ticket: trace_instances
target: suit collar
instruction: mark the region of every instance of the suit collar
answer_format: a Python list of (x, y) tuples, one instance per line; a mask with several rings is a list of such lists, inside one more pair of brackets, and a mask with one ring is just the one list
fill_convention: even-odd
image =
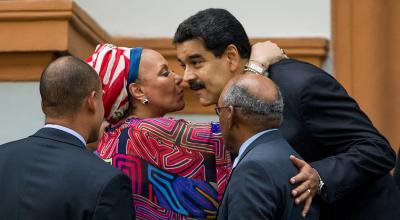
[(86, 149), (86, 146), (76, 137), (64, 131), (58, 129), (52, 128), (43, 128), (39, 130), (31, 137), (38, 137), (53, 140), (57, 141), (76, 146), (77, 147), (83, 148)]
[(84, 138), (79, 133), (74, 130), (64, 126), (55, 124), (47, 124), (43, 127), (47, 128), (47, 127), (51, 128), (55, 128), (56, 129), (61, 130), (70, 134), (74, 136), (80, 140), (85, 146), (86, 144), (86, 142)]
[[(239, 166), (240, 163), (243, 158), (255, 147), (260, 144), (269, 142), (276, 139), (280, 139), (283, 138), (281, 133), (279, 129), (275, 130), (273, 130), (265, 133), (260, 136), (251, 143), (242, 154), (235, 168), (232, 169), (231, 174), (228, 179), (228, 186), (229, 184), (231, 179), (234, 171), (235, 171), (236, 167)], [(217, 216), (219, 215), (222, 210), (222, 208), (225, 204), (226, 207), (227, 192), (228, 188), (226, 188), (226, 190), (224, 194), (222, 199), (220, 208), (218, 209)]]
[(276, 139), (280, 139), (283, 138), (281, 133), (280, 130), (273, 130), (266, 133), (265, 133), (256, 139), (248, 146), (239, 159), (239, 160), (236, 166), (238, 166), (243, 158), (247, 155), (248, 151), (249, 152), (255, 147), (260, 144), (269, 142)]

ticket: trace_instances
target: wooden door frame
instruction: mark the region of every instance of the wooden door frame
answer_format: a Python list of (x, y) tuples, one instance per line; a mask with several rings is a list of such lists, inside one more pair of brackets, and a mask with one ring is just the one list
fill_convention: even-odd
[(333, 71), (335, 76), (342, 84), (351, 96), (355, 98), (363, 110), (370, 118), (378, 129), (387, 137), (393, 148), (397, 149), (400, 144), (400, 98), (398, 94), (400, 94), (400, 30), (396, 21), (400, 20), (400, 3), (396, 0), (387, 0), (383, 1), (369, 0), (331, 0), (333, 65)]

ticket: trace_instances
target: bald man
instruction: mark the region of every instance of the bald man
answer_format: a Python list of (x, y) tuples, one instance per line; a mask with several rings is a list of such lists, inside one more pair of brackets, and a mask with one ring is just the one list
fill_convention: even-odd
[(291, 191), (295, 186), (291, 185), (288, 180), (299, 171), (288, 159), (291, 154), (300, 157), (283, 138), (278, 129), (282, 121), (283, 107), (284, 107), (282, 97), (278, 88), (271, 80), (263, 76), (254, 74), (246, 74), (232, 79), (227, 85), (220, 96), (216, 109), (219, 119), (224, 140), (228, 148), (237, 156), (233, 164), (233, 171), (227, 187), (217, 216), (217, 220), (252, 219), (318, 219), (318, 209), (314, 203), (306, 218), (301, 217), (302, 206), (296, 205), (294, 199), (291, 195)]
[(40, 84), (40, 91), (42, 102), (42, 109), (45, 115), (45, 126), (30, 137), (0, 146), (0, 218), (10, 220), (22, 219), (59, 220), (94, 220), (98, 219), (107, 220), (134, 219), (130, 180), (120, 171), (101, 160), (86, 149), (86, 143), (97, 140), (99, 127), (103, 119), (104, 111), (102, 101), (102, 91), (100, 81), (97, 74), (89, 65), (74, 57), (68, 56), (59, 58), (50, 64), (41, 75)]

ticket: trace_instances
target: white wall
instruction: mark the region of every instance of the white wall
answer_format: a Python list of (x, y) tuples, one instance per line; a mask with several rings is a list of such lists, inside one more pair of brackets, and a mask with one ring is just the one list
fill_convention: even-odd
[(140, 37), (172, 37), (179, 23), (191, 15), (200, 10), (212, 7), (224, 8), (230, 11), (244, 26), (247, 32), (250, 37), (323, 37), (330, 38), (331, 34), (330, 25), (330, 0), (248, 0), (244, 1), (232, 0), (193, 0), (189, 1), (179, 0), (147, 0), (143, 1), (131, 0), (74, 0), (86, 11), (108, 32), (113, 35), (131, 36)]
[(0, 110), (0, 122), (1, 126), (0, 133), (0, 144), (25, 137), (30, 135), (43, 126), (44, 122), (44, 116), (41, 111), (40, 102), (39, 84), (36, 82), (31, 82), (27, 83), (0, 83), (0, 101), (1, 105)]
[[(212, 7), (226, 8), (241, 21), (250, 37), (320, 37), (331, 38), (330, 11), (330, 0), (248, 0), (244, 1), (234, 0), (193, 0), (189, 1), (179, 0), (145, 0), (141, 1), (133, 0), (75, 0), (78, 4), (86, 11), (109, 33), (114, 36), (151, 37), (172, 37), (179, 23), (189, 16), (200, 10)], [(0, 144), (28, 136), (43, 126), (44, 117), (40, 108), (39, 86), (37, 82), (30, 83), (0, 83), (0, 122), (2, 126), (0, 130)], [(214, 116), (204, 116), (200, 115), (184, 116), (180, 115), (176, 117), (184, 117), (196, 121), (214, 121), (218, 119)], [(329, 57), (324, 68), (330, 72), (331, 64)]]
[[(244, 1), (234, 0), (191, 0), (187, 1), (181, 0), (148, 0), (144, 1), (130, 0), (75, 0), (79, 6), (83, 8), (93, 18), (109, 33), (114, 36), (145, 37), (173, 37), (175, 31), (180, 22), (199, 11), (210, 7), (223, 8), (229, 10), (242, 23), (246, 30), (249, 37), (323, 37), (331, 40), (331, 0), (248, 0)], [(323, 64), (323, 69), (332, 74), (332, 65), (331, 52)]]

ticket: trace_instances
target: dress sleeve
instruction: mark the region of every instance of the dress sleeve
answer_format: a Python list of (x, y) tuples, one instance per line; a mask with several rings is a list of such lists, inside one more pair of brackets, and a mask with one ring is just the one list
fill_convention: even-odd
[(223, 141), (222, 134), (220, 130), (219, 125), (218, 123), (212, 122), (211, 125), (211, 140), (215, 147), (216, 169), (217, 180), (218, 200), (220, 201), (222, 200), (225, 189), (228, 183), (232, 168), (232, 163), (230, 153), (227, 149)]

